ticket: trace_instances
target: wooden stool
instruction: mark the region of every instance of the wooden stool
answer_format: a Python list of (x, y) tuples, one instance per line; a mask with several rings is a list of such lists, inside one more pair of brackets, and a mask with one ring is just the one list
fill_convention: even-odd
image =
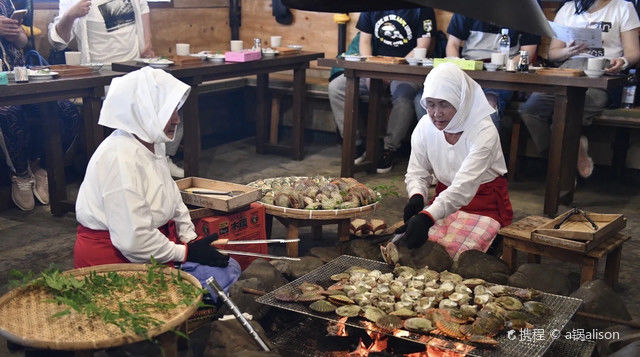
[[(288, 229), (286, 239), (299, 238), (299, 227), (311, 226), (312, 230), (313, 240), (319, 240), (322, 236), (322, 226), (328, 224), (338, 224), (338, 236), (340, 241), (349, 241), (349, 236), (350, 218), (333, 220), (321, 220), (315, 219), (309, 220), (305, 219), (289, 218), (276, 216), (274, 217)], [(299, 242), (292, 242), (290, 243), (286, 243), (287, 255), (289, 257), (299, 257)]]
[(617, 283), (621, 258), (622, 244), (631, 237), (622, 233), (618, 233), (612, 236), (590, 251), (586, 252), (581, 252), (537, 242), (531, 242), (530, 237), (532, 231), (539, 226), (546, 223), (552, 219), (539, 216), (529, 216), (499, 230), (498, 234), (503, 237), (503, 258), (513, 273), (517, 259), (517, 250), (528, 253), (528, 263), (540, 263), (540, 257), (544, 256), (578, 264), (582, 266), (580, 284), (594, 280), (596, 276), (599, 259), (606, 255), (606, 264), (604, 274), (605, 280), (612, 288)]

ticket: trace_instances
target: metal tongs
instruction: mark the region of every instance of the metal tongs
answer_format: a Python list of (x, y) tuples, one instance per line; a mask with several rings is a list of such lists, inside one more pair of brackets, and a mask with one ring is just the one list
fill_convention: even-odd
[[(274, 239), (252, 240), (242, 240), (232, 241), (228, 239), (219, 239), (212, 242), (212, 245), (235, 245), (273, 243), (289, 243), (298, 242), (300, 241), (299, 237), (294, 239)], [(278, 256), (267, 254), (251, 252), (242, 251), (238, 251), (219, 249), (218, 251), (223, 254), (226, 254), (258, 257), (263, 258), (281, 260), (300, 261), (300, 258), (289, 257), (283, 256)]]
[(572, 211), (566, 216), (558, 223), (554, 226), (554, 229), (560, 229), (561, 225), (563, 224), (571, 217), (579, 214), (583, 216), (592, 226), (594, 230), (598, 230), (598, 225), (591, 219), (590, 218), (585, 211), (574, 206)]

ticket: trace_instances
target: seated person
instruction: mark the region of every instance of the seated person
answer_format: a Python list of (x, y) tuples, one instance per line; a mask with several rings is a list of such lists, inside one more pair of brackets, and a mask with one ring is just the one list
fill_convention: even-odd
[(187, 98), (190, 87), (162, 70), (145, 67), (113, 80), (100, 114), (99, 124), (116, 130), (99, 145), (91, 158), (83, 181), (80, 187), (76, 204), (76, 216), (79, 223), (74, 250), (74, 264), (76, 268), (110, 263), (148, 263), (152, 257), (162, 264), (184, 263), (182, 267), (203, 282), (211, 274), (226, 288), (238, 279), (240, 272), (239, 263), (220, 253), (210, 243), (218, 237), (214, 235), (198, 239), (187, 208), (182, 200), (178, 187), (171, 177), (164, 152), (164, 143), (169, 142), (174, 138), (176, 127), (180, 120), (177, 112)]
[[(360, 35), (359, 46), (360, 55), (365, 56), (373, 55), (403, 57), (412, 55), (413, 49), (418, 46), (418, 39), (427, 33), (425, 29), (430, 29), (435, 35), (435, 14), (432, 8), (419, 8), (415, 9), (407, 9), (365, 12), (361, 13), (356, 28), (361, 31)], [(414, 82), (394, 81), (390, 83), (392, 107), (387, 126), (387, 133), (384, 139), (384, 149), (377, 166), (377, 173), (386, 173), (392, 169), (394, 152), (400, 147), (401, 143), (415, 119), (415, 114), (412, 103), (417, 91), (418, 85)], [(344, 121), (344, 110), (346, 79), (343, 74), (330, 81), (328, 90), (330, 103), (335, 122), (341, 135), (343, 135)], [(364, 144), (360, 138), (356, 137), (356, 164), (364, 159)], [(360, 94), (368, 94), (368, 80), (363, 77), (360, 81)], [(424, 41), (420, 41), (420, 47), (429, 48), (430, 37)]]
[[(555, 38), (550, 41), (549, 61), (562, 61), (562, 68), (571, 68), (586, 69), (587, 57), (603, 57), (611, 63), (605, 72), (616, 74), (636, 65), (640, 59), (640, 44), (638, 38), (638, 31), (640, 21), (632, 3), (622, 0), (606, 0), (600, 1), (586, 0), (566, 1), (556, 15), (554, 22), (570, 27), (597, 28), (602, 29), (602, 48), (591, 48), (579, 43), (566, 43)], [(549, 148), (550, 127), (555, 101), (553, 94), (533, 93), (520, 108), (521, 117), (527, 128), (538, 151), (543, 152)], [(582, 125), (586, 126), (591, 124), (592, 119), (600, 114), (604, 108), (616, 102), (612, 99), (614, 91), (595, 88), (588, 88), (585, 95)], [(583, 136), (580, 140), (577, 165), (578, 174), (586, 179), (593, 171), (593, 162), (588, 153), (588, 139)]]
[[(427, 240), (430, 227), (436, 222), (460, 210), (465, 212), (489, 217), (503, 226), (510, 224), (513, 214), (504, 176), (507, 171), (497, 130), (489, 117), (495, 111), (488, 102), (480, 86), (453, 63), (445, 63), (434, 68), (425, 79), (421, 104), (427, 111), (426, 120), (420, 120), (411, 136), (411, 153), (405, 180), (410, 198), (404, 210), (407, 243), (410, 248), (417, 248)], [(438, 180), (435, 197), (428, 200), (428, 185), (433, 176)]]
[[(49, 196), (47, 172), (40, 166), (40, 159), (44, 154), (40, 109), (39, 105), (11, 105), (0, 107), (0, 131), (5, 147), (2, 151), (6, 153), (6, 160), (10, 169), (11, 193), (13, 201), (18, 208), (25, 211), (33, 210), (35, 206), (34, 195), (41, 204), (49, 204)], [(0, 0), (0, 43), (2, 47), (0, 54), (0, 71), (13, 70), (13, 66), (25, 66), (24, 53), (23, 49), (27, 43), (27, 37), (19, 22), (10, 18), (14, 11), (9, 0)], [(80, 116), (74, 105), (69, 100), (59, 100), (57, 104), (57, 114), (61, 121), (60, 125), (63, 149), (69, 149), (77, 135)]]
[[(449, 36), (446, 47), (446, 57), (460, 57), (465, 59), (486, 61), (491, 59), (491, 54), (499, 51), (499, 43), (502, 28), (458, 14), (453, 14), (447, 30)], [(533, 60), (540, 40), (539, 36), (509, 29), (509, 35), (511, 47), (509, 56), (518, 58), (519, 50), (526, 50), (529, 54), (529, 58)], [(506, 106), (512, 95), (512, 91), (508, 90), (484, 88), (484, 92), (491, 106), (497, 110), (491, 117), (499, 131), (501, 127), (500, 118)], [(420, 117), (426, 113), (419, 105), (420, 97), (416, 97), (416, 111)]]

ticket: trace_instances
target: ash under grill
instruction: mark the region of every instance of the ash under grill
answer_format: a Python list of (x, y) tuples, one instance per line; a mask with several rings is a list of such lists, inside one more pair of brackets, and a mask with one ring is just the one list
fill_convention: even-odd
[[(495, 338), (500, 344), (493, 349), (479, 346), (468, 355), (479, 356), (542, 356), (554, 341), (550, 334), (554, 331), (561, 331), (580, 306), (581, 300), (564, 296), (542, 293), (542, 300), (552, 311), (552, 316), (541, 323), (535, 324), (535, 330), (543, 332), (530, 340), (524, 339), (517, 333), (510, 340), (505, 333), (501, 333)], [(346, 255), (342, 255), (328, 263), (293, 281), (257, 299), (257, 302), (325, 320), (337, 322), (339, 317), (334, 313), (322, 315), (310, 309), (307, 304), (282, 302), (274, 298), (277, 293), (289, 291), (294, 292), (301, 283), (306, 282), (318, 284), (325, 288), (334, 283), (329, 277), (334, 274), (340, 273), (353, 266), (360, 266), (371, 270), (378, 269), (384, 273), (392, 271), (391, 267), (385, 263)], [(359, 323), (363, 318), (349, 318), (345, 324), (354, 327), (364, 329)], [(417, 339), (423, 335), (411, 334), (407, 337), (397, 337), (413, 342), (421, 342)], [(437, 338), (448, 339), (438, 335)], [(448, 340), (461, 342), (453, 339)]]

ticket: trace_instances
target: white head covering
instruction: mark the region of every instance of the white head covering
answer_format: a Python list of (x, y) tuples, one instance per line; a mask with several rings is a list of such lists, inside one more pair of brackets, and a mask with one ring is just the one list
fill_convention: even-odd
[(457, 112), (445, 128), (444, 131), (450, 133), (456, 133), (464, 131), (466, 127), (490, 115), (495, 111), (488, 102), (484, 93), (479, 84), (472, 79), (453, 63), (445, 63), (439, 65), (429, 72), (425, 80), (423, 94), (420, 101), (421, 106), (426, 109), (426, 97), (434, 98), (446, 100), (456, 108)]
[(173, 140), (164, 133), (164, 129), (174, 111), (183, 105), (190, 91), (190, 86), (180, 81), (163, 70), (146, 67), (113, 79), (102, 107), (98, 124), (116, 129), (120, 129), (135, 135), (140, 139), (149, 143), (161, 143)]

